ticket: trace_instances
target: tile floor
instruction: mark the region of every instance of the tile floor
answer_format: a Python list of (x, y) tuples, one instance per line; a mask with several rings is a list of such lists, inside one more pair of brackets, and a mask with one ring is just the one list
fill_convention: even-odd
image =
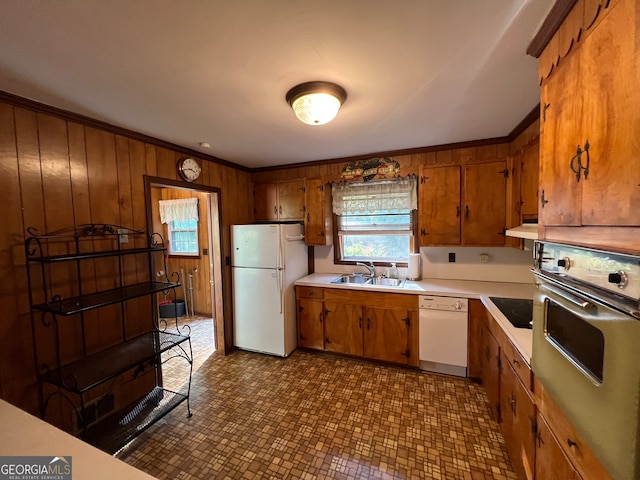
[(296, 351), (287, 359), (239, 351), (226, 357), (213, 354), (193, 376), (191, 404), (193, 418), (186, 418), (186, 406), (181, 405), (139, 437), (118, 456), (126, 462), (154, 476), (164, 479), (399, 479), (515, 479), (498, 426), (490, 417), (483, 388), (465, 380), (322, 354)]

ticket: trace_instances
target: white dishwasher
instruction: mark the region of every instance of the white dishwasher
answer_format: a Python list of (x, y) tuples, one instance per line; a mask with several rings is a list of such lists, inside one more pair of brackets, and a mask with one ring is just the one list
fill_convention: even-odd
[(420, 295), (419, 325), (419, 352), (420, 368), (424, 370), (463, 377), (467, 377), (468, 341), (468, 299), (464, 298), (429, 296)]

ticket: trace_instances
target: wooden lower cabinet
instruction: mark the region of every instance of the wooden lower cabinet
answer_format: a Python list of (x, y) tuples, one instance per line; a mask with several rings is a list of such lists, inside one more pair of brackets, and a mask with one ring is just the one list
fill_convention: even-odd
[(334, 301), (325, 301), (325, 350), (340, 353), (359, 356), (363, 356), (363, 330), (362, 307), (363, 306)]
[(412, 366), (418, 366), (418, 296), (414, 295), (334, 289), (324, 289), (313, 287), (296, 287), (298, 307), (298, 346)]
[(500, 393), (501, 430), (515, 470), (520, 479), (533, 480), (535, 468), (535, 448), (536, 414), (535, 404), (529, 389), (523, 385), (503, 350), (501, 354)]
[(417, 312), (409, 312), (406, 308), (364, 307), (364, 317), (366, 325), (364, 331), (364, 356), (368, 358), (396, 363), (407, 363), (411, 354), (410, 337), (410, 331), (411, 325), (417, 325)]
[(322, 349), (324, 345), (323, 325), (324, 321), (324, 301), (318, 300), (303, 298), (298, 298), (297, 304), (298, 346), (316, 349)]
[(536, 455), (537, 460), (535, 464), (535, 478), (541, 480), (582, 480), (580, 476), (573, 467), (571, 463), (564, 453), (558, 441), (551, 431), (549, 426), (542, 415), (538, 413), (537, 422)]

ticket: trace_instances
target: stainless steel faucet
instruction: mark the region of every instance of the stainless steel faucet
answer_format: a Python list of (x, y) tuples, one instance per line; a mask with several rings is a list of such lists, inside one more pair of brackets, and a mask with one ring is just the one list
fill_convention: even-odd
[(370, 261), (368, 266), (367, 264), (361, 262), (357, 262), (356, 265), (357, 266), (362, 266), (366, 268), (367, 268), (368, 271), (370, 276), (373, 277), (375, 276), (375, 267), (372, 261)]

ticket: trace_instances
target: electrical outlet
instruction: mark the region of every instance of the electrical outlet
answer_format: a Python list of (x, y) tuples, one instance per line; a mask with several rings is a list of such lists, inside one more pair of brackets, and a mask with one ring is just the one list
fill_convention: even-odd
[(124, 228), (121, 228), (117, 230), (119, 243), (127, 243), (129, 242), (128, 235), (128, 230)]
[(456, 262), (456, 254), (454, 252), (450, 252), (448, 255), (448, 260), (451, 264), (452, 263)]
[(488, 263), (489, 261), (489, 255), (485, 253), (481, 253), (480, 256), (480, 262), (483, 263)]

